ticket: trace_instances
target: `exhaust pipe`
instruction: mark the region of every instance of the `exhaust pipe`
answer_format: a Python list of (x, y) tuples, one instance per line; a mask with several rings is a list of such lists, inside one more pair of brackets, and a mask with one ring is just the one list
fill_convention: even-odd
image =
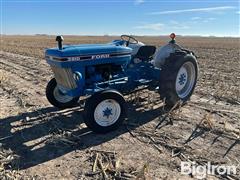
[(58, 40), (58, 46), (59, 50), (62, 50), (62, 41), (65, 39), (61, 36), (57, 36), (56, 39), (57, 42)]

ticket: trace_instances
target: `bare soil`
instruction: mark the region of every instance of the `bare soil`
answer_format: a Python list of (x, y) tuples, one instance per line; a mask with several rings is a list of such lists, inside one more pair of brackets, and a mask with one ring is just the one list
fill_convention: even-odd
[[(200, 166), (210, 162), (214, 165), (238, 165), (237, 174), (223, 175), (216, 174), (207, 176), (208, 179), (240, 179), (240, 58), (240, 38), (217, 38), (181, 37), (177, 39), (178, 43), (194, 51), (198, 58), (200, 72), (197, 87), (189, 103), (179, 109), (172, 111), (166, 111), (157, 93), (146, 90), (126, 96), (128, 103), (129, 117), (121, 128), (114, 132), (103, 135), (93, 133), (84, 125), (82, 114), (83, 110), (81, 106), (70, 109), (60, 110), (51, 106), (45, 96), (45, 88), (47, 83), (53, 75), (44, 58), (44, 49), (55, 46), (55, 38), (51, 36), (3, 36), (1, 40), (0, 53), (0, 179), (126, 179), (189, 179), (198, 177), (191, 174), (187, 175), (181, 175), (180, 170), (181, 161), (193, 161)], [(87, 43), (97, 43), (108, 42), (116, 37), (82, 37), (66, 36), (64, 44)], [(163, 45), (168, 41), (168, 37), (139, 37), (140, 41), (158, 46)], [(156, 126), (162, 121), (160, 125), (156, 130)]]

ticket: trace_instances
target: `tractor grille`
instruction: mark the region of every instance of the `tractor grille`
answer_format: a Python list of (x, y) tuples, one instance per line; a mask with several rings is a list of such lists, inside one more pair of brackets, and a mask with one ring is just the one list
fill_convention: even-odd
[(54, 73), (55, 78), (58, 84), (66, 88), (70, 89), (74, 89), (78, 86), (77, 85), (73, 77), (73, 74), (71, 69), (69, 68), (61, 68), (53, 66), (51, 66), (52, 70)]

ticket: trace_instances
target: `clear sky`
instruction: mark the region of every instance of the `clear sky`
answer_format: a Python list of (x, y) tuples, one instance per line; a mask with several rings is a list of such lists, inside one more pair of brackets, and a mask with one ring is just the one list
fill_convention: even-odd
[(195, 35), (236, 36), (240, 36), (240, 1), (238, 0), (98, 0), (17, 0), (1, 0), (1, 34), (55, 34), (88, 35), (115, 35), (124, 34), (147, 35), (165, 35), (174, 32), (183, 35)]

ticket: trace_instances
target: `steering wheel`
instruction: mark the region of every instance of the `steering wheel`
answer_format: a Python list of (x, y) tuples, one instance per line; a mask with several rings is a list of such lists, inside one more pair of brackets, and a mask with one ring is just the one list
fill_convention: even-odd
[(128, 46), (130, 44), (137, 44), (138, 42), (139, 41), (132, 36), (126, 35), (121, 35), (121, 40), (125, 41), (126, 42), (126, 46)]

